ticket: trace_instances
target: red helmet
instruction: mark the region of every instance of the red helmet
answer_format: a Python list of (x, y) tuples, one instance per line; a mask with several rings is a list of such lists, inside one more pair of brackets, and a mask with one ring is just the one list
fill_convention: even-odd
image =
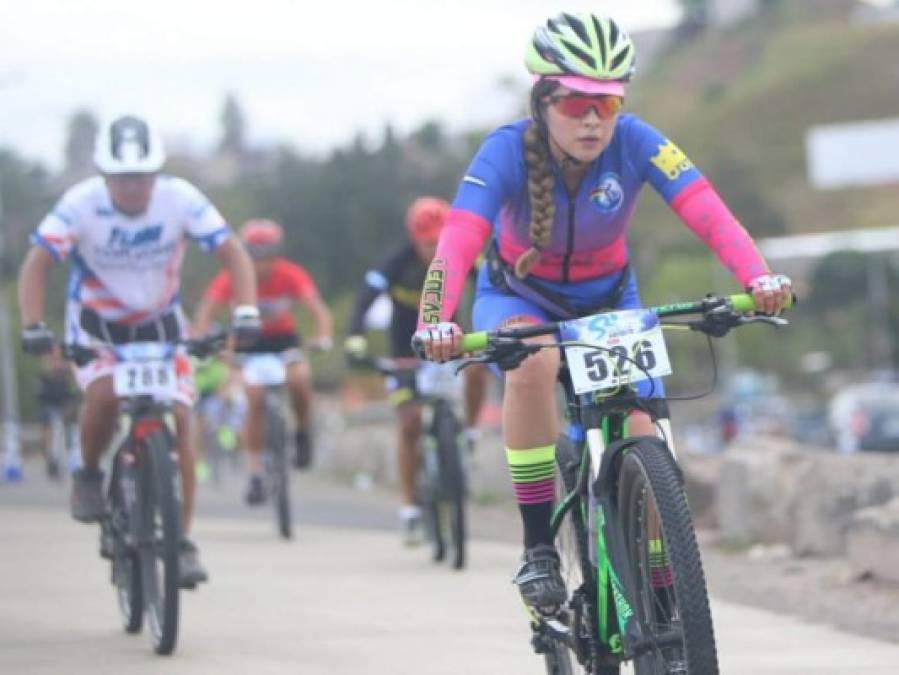
[(268, 219), (252, 219), (243, 224), (240, 230), (240, 236), (252, 258), (257, 259), (267, 258), (276, 256), (280, 251), (284, 236), (282, 227), (277, 223)]
[(449, 204), (443, 199), (432, 197), (419, 197), (409, 207), (406, 214), (406, 226), (410, 237), (414, 242), (429, 243), (436, 242), (444, 225), (449, 209)]

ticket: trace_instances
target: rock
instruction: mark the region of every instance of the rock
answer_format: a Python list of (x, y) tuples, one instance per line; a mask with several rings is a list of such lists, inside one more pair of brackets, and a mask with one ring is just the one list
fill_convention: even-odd
[(743, 543), (755, 542), (770, 543), (787, 542), (791, 531), (790, 514), (791, 497), (796, 492), (800, 475), (815, 453), (805, 453), (787, 441), (758, 437), (750, 447), (746, 441), (728, 451), (723, 457), (718, 479), (715, 509), (722, 539)]
[(899, 584), (899, 498), (894, 498), (885, 505), (863, 509), (853, 515), (847, 533), (847, 553), (853, 578), (864, 579), (872, 576), (878, 579)]
[(899, 492), (899, 464), (892, 457), (870, 453), (861, 453), (852, 455), (823, 455), (807, 465), (800, 475), (798, 489), (791, 497), (790, 513), (791, 529), (788, 540), (797, 555), (845, 556), (847, 532), (856, 513), (865, 508), (884, 504)]

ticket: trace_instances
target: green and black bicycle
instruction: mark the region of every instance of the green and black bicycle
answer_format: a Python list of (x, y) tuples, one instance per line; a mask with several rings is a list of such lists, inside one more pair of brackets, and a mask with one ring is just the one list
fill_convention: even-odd
[[(632, 384), (671, 373), (662, 327), (699, 331), (711, 337), (724, 337), (731, 329), (758, 322), (785, 326), (782, 318), (755, 315), (752, 296), (742, 295), (710, 296), (696, 302), (602, 313), (576, 320), (469, 334), (463, 338), (463, 352), (479, 352), (470, 362), (495, 363), (508, 370), (541, 349), (562, 347), (564, 357), (559, 379), (566, 395), (569, 428), (556, 448), (563, 497), (554, 511), (552, 525), (570, 597), (565, 606), (552, 616), (531, 612), (532, 646), (543, 657), (550, 675), (577, 673), (618, 675), (627, 662), (637, 675), (715, 675), (719, 672), (714, 633), (705, 580), (681, 472), (675, 459), (665, 399), (638, 398)], [(627, 437), (627, 416), (634, 410), (644, 410), (658, 427), (659, 437)], [(558, 335), (559, 345), (532, 344), (523, 339), (543, 335)], [(687, 317), (686, 321), (673, 322), (674, 317)]]

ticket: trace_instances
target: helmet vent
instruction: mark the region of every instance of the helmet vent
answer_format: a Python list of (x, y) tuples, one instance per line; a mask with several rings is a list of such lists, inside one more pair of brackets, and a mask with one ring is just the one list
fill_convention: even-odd
[(586, 44), (590, 44), (590, 38), (584, 25), (578, 17), (565, 13), (563, 15), (568, 25), (577, 35), (580, 40)]
[[(563, 42), (567, 48), (573, 52), (577, 57), (589, 65), (590, 68), (596, 68), (596, 61), (593, 56), (569, 41), (565, 40)], [(603, 48), (603, 59), (605, 59), (605, 51)]]
[(613, 60), (611, 69), (614, 70), (618, 68), (623, 62), (625, 62), (630, 55), (631, 47), (629, 47), (616, 56)]
[[(614, 49), (618, 41), (619, 31), (617, 24), (614, 22), (610, 22), (609, 41), (610, 48)], [(596, 34), (600, 34), (598, 30)], [(594, 16), (594, 23), (596, 20)]]
[(149, 153), (149, 131), (146, 123), (135, 117), (127, 116), (119, 119), (110, 127), (111, 153), (116, 159), (123, 160), (126, 154), (130, 155), (127, 159), (138, 159), (146, 157)]

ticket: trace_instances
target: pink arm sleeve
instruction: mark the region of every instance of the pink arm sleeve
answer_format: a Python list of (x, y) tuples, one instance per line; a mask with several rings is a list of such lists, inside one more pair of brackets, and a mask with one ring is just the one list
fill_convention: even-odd
[(704, 179), (689, 186), (669, 203), (672, 209), (696, 236), (700, 238), (737, 280), (743, 288), (748, 287), (750, 281), (759, 276), (769, 273), (769, 269), (750, 236), (726, 205), (711, 184)]
[(447, 221), (441, 233), (435, 255), (427, 273), (421, 298), (419, 321), (419, 329), (425, 325), (446, 321), (450, 321), (458, 305), (467, 277), (468, 273), (490, 235), (491, 226), (484, 218), (468, 211), (452, 208), (447, 217)]

